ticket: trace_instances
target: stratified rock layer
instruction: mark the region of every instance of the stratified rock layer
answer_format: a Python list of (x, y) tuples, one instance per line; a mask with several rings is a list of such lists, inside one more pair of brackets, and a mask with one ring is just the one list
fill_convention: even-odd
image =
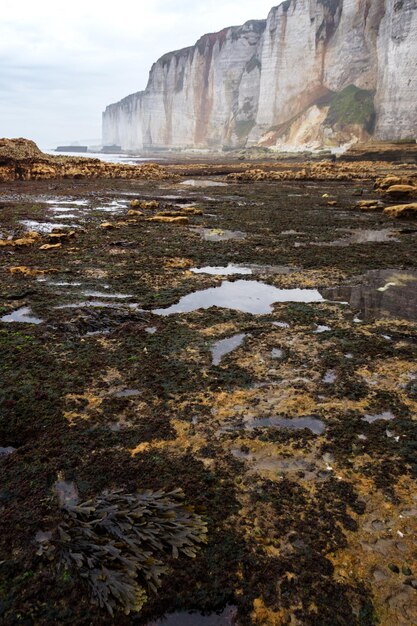
[(0, 138), (0, 183), (11, 182), (18, 180), (26, 181), (59, 178), (114, 178), (160, 180), (173, 177), (165, 168), (153, 163), (146, 163), (139, 165), (134, 165), (107, 163), (93, 158), (53, 156), (42, 152), (33, 141), (22, 138), (16, 139)]
[(417, 0), (287, 0), (272, 9), (266, 21), (251, 21), (239, 27), (226, 28), (218, 33), (203, 36), (194, 46), (165, 55), (153, 65), (146, 89), (107, 107), (103, 115), (103, 140), (105, 144), (119, 144), (125, 149), (195, 148), (232, 148), (250, 145), (278, 146), (290, 150), (303, 146), (312, 147), (338, 145), (372, 137), (388, 140), (417, 136)]

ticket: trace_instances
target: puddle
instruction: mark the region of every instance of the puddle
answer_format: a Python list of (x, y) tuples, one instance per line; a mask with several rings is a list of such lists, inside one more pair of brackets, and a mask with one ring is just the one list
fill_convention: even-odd
[(229, 185), (226, 183), (215, 180), (206, 180), (190, 179), (180, 183), (180, 185), (190, 187), (199, 187), (203, 188), (212, 187), (225, 187)]
[[(58, 206), (54, 207), (50, 207), (49, 210), (55, 213), (60, 213), (67, 214), (69, 210), (74, 210), (74, 207), (62, 206)], [(71, 215), (74, 217), (76, 217), (75, 213)], [(65, 217), (62, 215), (60, 215), (60, 217)]]
[(277, 302), (302, 302), (306, 303), (323, 302), (323, 298), (317, 290), (311, 289), (279, 289), (273, 286), (257, 281), (238, 280), (234, 282), (225, 281), (218, 287), (210, 288), (191, 293), (181, 298), (179, 302), (167, 308), (153, 310), (153, 314), (165, 316), (178, 313), (185, 313), (201, 309), (207, 309), (213, 306), (227, 308), (238, 311), (253, 314), (268, 314), (273, 312), (272, 305)]
[[(67, 224), (57, 223), (39, 222), (31, 220), (24, 220), (19, 223), (24, 226), (30, 231), (34, 231), (40, 233), (49, 234), (55, 229), (67, 229), (69, 225)], [(75, 224), (73, 227), (76, 228)]]
[(100, 298), (119, 299), (124, 299), (134, 297), (130, 294), (113, 293), (107, 292), (105, 293), (97, 291), (91, 290), (87, 290), (82, 292), (86, 297)]
[(127, 398), (136, 396), (140, 394), (140, 390), (136, 389), (127, 389), (122, 391), (121, 391), (114, 394), (115, 399), (116, 398)]
[(218, 341), (213, 345), (211, 349), (212, 357), (212, 364), (218, 366), (224, 356), (230, 353), (239, 347), (240, 347), (246, 337), (246, 334), (237, 334), (227, 338)]
[(74, 482), (70, 481), (59, 480), (54, 483), (53, 489), (58, 498), (59, 502), (61, 506), (69, 505), (73, 505), (77, 504), (78, 500), (78, 491), (76, 486)]
[(205, 241), (218, 242), (232, 240), (244, 240), (247, 236), (245, 232), (219, 229), (212, 229), (201, 227), (192, 227), (191, 230), (199, 234)]
[(325, 374), (322, 380), (324, 384), (333, 384), (335, 383), (337, 379), (337, 375), (335, 371), (333, 370), (328, 370)]
[(378, 420), (389, 421), (395, 419), (395, 417), (391, 411), (386, 411), (379, 414), (372, 414), (374, 415), (369, 414), (365, 415), (362, 419), (364, 421), (371, 424)]
[(370, 243), (378, 243), (397, 242), (400, 240), (395, 237), (396, 232), (391, 229), (383, 229), (379, 230), (362, 230), (348, 231), (350, 236), (330, 242), (315, 242), (311, 245), (325, 246), (346, 247), (352, 245)]
[(64, 198), (63, 199), (55, 198), (55, 199), (43, 201), (47, 204), (51, 204), (71, 206), (86, 206), (89, 204), (89, 200), (86, 199), (76, 200), (71, 201)]
[(417, 272), (393, 270), (372, 270), (358, 278), (358, 284), (348, 285), (321, 289), (322, 296), (329, 300), (349, 303), (351, 307), (360, 312), (360, 317), (354, 319), (358, 321), (385, 318), (398, 318), (417, 322)]
[(295, 270), (287, 266), (278, 266), (258, 265), (254, 264), (245, 266), (230, 263), (226, 266), (207, 266), (200, 268), (194, 268), (190, 270), (192, 273), (199, 274), (205, 274), (221, 276), (232, 275), (242, 275), (265, 274), (273, 275), (276, 274), (288, 274)]
[[(89, 308), (96, 308), (100, 307), (107, 308), (118, 308), (121, 306), (120, 303), (110, 302), (106, 301), (92, 300), (89, 300), (80, 302), (77, 303), (65, 304), (54, 307), (55, 309), (80, 308), (86, 307)], [(134, 308), (137, 306), (134, 304), (125, 305), (130, 308)]]
[(293, 418), (291, 419), (276, 417), (253, 419), (245, 423), (245, 428), (250, 429), (270, 427), (275, 428), (279, 428), (291, 430), (298, 430), (307, 429), (316, 435), (320, 435), (324, 433), (325, 429), (325, 425), (322, 420), (311, 416), (307, 416), (305, 417)]
[(302, 458), (292, 457), (277, 456), (269, 454), (267, 450), (253, 453), (244, 451), (239, 448), (235, 448), (230, 451), (236, 458), (250, 463), (251, 467), (249, 473), (267, 472), (271, 472), (275, 474), (296, 474), (296, 478), (308, 481), (315, 480), (329, 476), (332, 469), (328, 462), (324, 459), (317, 459), (318, 465), (314, 462)]
[(58, 281), (49, 280), (44, 278), (43, 278), (38, 278), (37, 281), (40, 282), (46, 283), (49, 285), (55, 286), (59, 286), (78, 287), (82, 285), (82, 283), (80, 282)]
[(157, 328), (155, 327), (147, 327), (146, 329), (145, 327), (145, 332), (151, 335), (155, 334), (157, 332)]
[(317, 326), (316, 330), (312, 331), (316, 334), (319, 334), (333, 330), (329, 326), (323, 325), (317, 325)]
[(280, 328), (289, 328), (290, 326), (289, 324), (285, 322), (275, 321), (271, 323), (273, 324), (273, 325)]
[(171, 614), (152, 622), (148, 622), (146, 626), (234, 626), (237, 612), (237, 607), (230, 606), (220, 613), (216, 614), (205, 615), (198, 613), (179, 612)]
[(13, 322), (21, 323), (40, 324), (44, 321), (43, 320), (32, 315), (31, 308), (26, 306), (18, 309), (9, 314), (5, 315), (1, 317), (0, 321), (8, 323)]
[(284, 352), (282, 349), (278, 348), (273, 348), (271, 351), (271, 358), (276, 359), (280, 359), (284, 358)]
[(6, 456), (8, 456), (16, 451), (16, 448), (10, 446), (8, 447), (0, 447), (0, 458)]

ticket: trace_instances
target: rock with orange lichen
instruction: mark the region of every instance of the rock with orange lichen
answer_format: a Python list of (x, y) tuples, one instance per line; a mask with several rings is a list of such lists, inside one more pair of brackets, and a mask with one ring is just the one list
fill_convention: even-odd
[(159, 202), (155, 200), (149, 201), (143, 201), (136, 199), (135, 199), (131, 201), (130, 206), (133, 208), (151, 209), (155, 209), (159, 208)]
[(364, 211), (371, 211), (384, 208), (384, 204), (381, 201), (377, 200), (362, 200), (357, 202), (355, 206), (361, 210)]
[(36, 232), (30, 231), (23, 236), (23, 237), (16, 239), (0, 240), (0, 247), (13, 246), (21, 247), (25, 247), (30, 246), (38, 242), (42, 239), (41, 235)]
[(193, 263), (191, 259), (174, 257), (175, 258), (167, 259), (164, 264), (165, 268), (174, 269), (186, 269), (190, 267), (192, 267)]
[(161, 214), (159, 214), (149, 218), (145, 221), (161, 223), (166, 223), (180, 225), (184, 225), (189, 223), (189, 218), (185, 216), (175, 216), (173, 217)]
[(141, 211), (135, 210), (134, 209), (130, 209), (128, 212), (128, 216), (137, 217), (143, 216), (145, 214)]
[(54, 269), (38, 269), (30, 268), (26, 266), (15, 266), (9, 268), (9, 273), (19, 275), (29, 276), (30, 277), (43, 275), (47, 273), (54, 273), (58, 271)]
[(62, 243), (58, 243), (54, 244), (46, 244), (42, 245), (39, 249), (43, 251), (58, 249), (62, 247)]
[(384, 213), (389, 217), (394, 218), (404, 218), (417, 217), (417, 202), (413, 202), (415, 203), (404, 204), (387, 207), (384, 209)]
[(182, 212), (180, 213), (185, 213), (189, 215), (193, 215), (198, 216), (203, 215), (203, 210), (197, 207), (181, 207), (180, 211)]
[(405, 184), (396, 184), (391, 186), (385, 190), (385, 194), (390, 198), (394, 199), (407, 198), (412, 198), (417, 196), (417, 187), (413, 185)]
[(72, 231), (62, 232), (53, 232), (48, 235), (48, 239), (49, 243), (53, 243), (66, 241), (75, 237), (76, 233), (73, 229)]

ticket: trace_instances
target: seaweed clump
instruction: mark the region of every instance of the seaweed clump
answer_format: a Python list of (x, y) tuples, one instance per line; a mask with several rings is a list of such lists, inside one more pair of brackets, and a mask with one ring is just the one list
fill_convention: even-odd
[(78, 504), (67, 504), (63, 506), (64, 520), (59, 527), (56, 538), (51, 539), (46, 551), (58, 557), (59, 567), (69, 571), (74, 571), (87, 582), (91, 590), (92, 602), (102, 608), (106, 608), (111, 615), (120, 607), (126, 614), (139, 611), (146, 602), (149, 591), (154, 593), (161, 584), (161, 576), (169, 570), (163, 561), (171, 555), (176, 559), (181, 553), (194, 559), (199, 545), (206, 542), (207, 528), (205, 522), (192, 509), (183, 505), (183, 492), (179, 489), (168, 493), (148, 491), (135, 494), (127, 494), (120, 491), (105, 492), (94, 499)]

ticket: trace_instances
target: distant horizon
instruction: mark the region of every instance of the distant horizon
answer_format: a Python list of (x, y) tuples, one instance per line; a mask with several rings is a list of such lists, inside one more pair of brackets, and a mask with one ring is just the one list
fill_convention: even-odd
[(88, 3), (74, 0), (71, 7), (58, 6), (50, 0), (41, 0), (35, 5), (26, 0), (18, 4), (9, 4), (3, 7), (0, 29), (1, 94), (0, 103), (0, 136), (11, 138), (23, 137), (34, 140), (41, 149), (54, 149), (58, 146), (84, 141), (82, 137), (100, 137), (101, 144), (101, 115), (106, 106), (138, 91), (145, 89), (152, 64), (165, 53), (191, 46), (203, 35), (251, 20), (265, 19), (270, 9), (279, 2), (260, 0), (254, 8), (250, 0), (207, 0), (204, 6), (197, 6), (189, 0), (143, 0), (140, 7), (132, 0), (119, 3), (119, 13), (107, 13), (97, 0), (92, 0)]

